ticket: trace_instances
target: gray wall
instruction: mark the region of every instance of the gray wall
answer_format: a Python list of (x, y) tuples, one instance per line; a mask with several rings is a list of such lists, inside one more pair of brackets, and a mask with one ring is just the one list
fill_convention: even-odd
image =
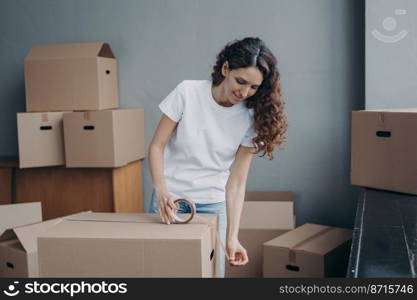
[[(288, 142), (284, 151), (276, 153), (273, 162), (263, 158), (254, 159), (248, 181), (248, 190), (293, 190), (296, 195), (295, 209), (297, 217), (297, 225), (310, 222), (346, 227), (352, 227), (358, 189), (349, 185), (350, 145), (350, 110), (363, 108), (364, 88), (363, 30), (364, 24), (364, 6), (361, 0), (229, 0), (175, 0), (122, 0), (118, 1), (100, 0), (81, 1), (47, 0), (39, 1), (1, 0), (0, 8), (0, 155), (17, 155), (16, 112), (25, 110), (22, 59), (33, 44), (102, 41), (109, 42), (119, 62), (119, 79), (121, 107), (143, 107), (146, 111), (146, 133), (148, 146), (161, 114), (156, 105), (183, 79), (208, 79), (217, 52), (230, 40), (247, 36), (261, 36), (278, 58), (289, 124)], [(146, 160), (144, 166), (145, 199), (149, 199), (152, 187)]]
[(366, 7), (366, 109), (404, 108), (417, 107), (417, 1), (413, 0), (366, 0)]

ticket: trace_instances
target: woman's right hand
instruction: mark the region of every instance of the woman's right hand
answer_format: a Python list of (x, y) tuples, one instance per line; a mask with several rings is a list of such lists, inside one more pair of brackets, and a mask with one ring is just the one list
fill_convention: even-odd
[(156, 195), (159, 214), (161, 218), (162, 222), (168, 224), (176, 222), (174, 217), (176, 205), (174, 203), (175, 198), (170, 194), (166, 191), (156, 191)]

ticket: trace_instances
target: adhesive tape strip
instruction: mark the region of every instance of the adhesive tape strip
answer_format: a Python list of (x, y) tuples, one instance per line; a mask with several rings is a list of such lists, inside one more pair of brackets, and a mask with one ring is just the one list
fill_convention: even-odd
[(190, 222), (194, 217), (196, 212), (196, 208), (194, 203), (193, 202), (186, 199), (176, 199), (174, 202), (175, 205), (178, 205), (182, 202), (186, 204), (190, 207), (191, 212), (187, 218), (182, 217), (183, 214), (178, 214), (177, 212), (178, 210), (174, 212), (175, 223), (180, 224), (185, 224)]

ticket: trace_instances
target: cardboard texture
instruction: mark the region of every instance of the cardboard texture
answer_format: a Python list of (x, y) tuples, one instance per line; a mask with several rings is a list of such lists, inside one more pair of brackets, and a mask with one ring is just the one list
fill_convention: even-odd
[(277, 199), (280, 201), (293, 201), (294, 197), (294, 193), (291, 191), (246, 191), (245, 194), (245, 201), (277, 201)]
[(14, 204), (0, 205), (0, 234), (3, 234), (6, 230), (11, 228), (29, 224), (40, 222), (42, 221), (42, 215), (41, 204), (38, 202), (33, 202), (29, 203), (19, 204)]
[(44, 112), (40, 113), (18, 113), (17, 116), (18, 138), (19, 154), (19, 167), (22, 168), (34, 167), (55, 166), (64, 165), (65, 163), (63, 120), (63, 115), (67, 112)]
[(27, 112), (60, 111), (87, 110), (97, 110), (118, 108), (118, 85), (117, 62), (108, 44), (104, 43), (74, 43), (70, 44), (39, 45), (31, 48), (24, 61), (26, 101)]
[(214, 233), (217, 228), (217, 216), (212, 214), (198, 214), (203, 218), (204, 222), (199, 218), (187, 224), (175, 224), (167, 225), (162, 223), (158, 214), (86, 213), (73, 218), (67, 218), (48, 230), (48, 232), (38, 238), (40, 277), (213, 277), (215, 273), (215, 252), (216, 241)]
[(356, 111), (352, 112), (352, 128), (351, 159), (351, 183), (356, 185), (413, 194), (417, 196), (417, 142), (415, 138), (415, 132), (417, 128), (417, 108), (415, 109), (401, 109)]
[(352, 231), (347, 229), (307, 223), (267, 242), (263, 246), (264, 255), (263, 268), (264, 277), (344, 277), (346, 273), (352, 234)]
[[(235, 277), (258, 278), (262, 277), (263, 257), (263, 243), (289, 231), (295, 227), (293, 200), (293, 193), (285, 191), (248, 191), (246, 194), (241, 216), (239, 232), (239, 241), (247, 251), (249, 259), (248, 265), (236, 267), (226, 264), (226, 277)], [(260, 200), (265, 198), (265, 201)]]
[(42, 222), (41, 209), (41, 205), (38, 201), (33, 203), (16, 204), (4, 205), (0, 205), (0, 224), (1, 228), (0, 235), (0, 277), (39, 277), (38, 266), (37, 237), (61, 220), (65, 218), (60, 218)]
[(64, 115), (65, 147), (67, 167), (117, 167), (125, 165), (131, 162), (145, 157), (144, 117), (144, 113), (143, 109), (118, 109), (114, 110), (109, 110), (85, 112), (75, 112)]

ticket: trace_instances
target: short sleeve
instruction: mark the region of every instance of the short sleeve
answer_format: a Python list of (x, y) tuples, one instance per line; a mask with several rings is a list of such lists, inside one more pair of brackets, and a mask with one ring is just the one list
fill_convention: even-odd
[(257, 136), (256, 131), (255, 132), (253, 121), (251, 125), (248, 129), (243, 138), (241, 142), (241, 145), (247, 147), (254, 147), (253, 142), (252, 144), (252, 139)]
[(183, 82), (178, 85), (177, 86), (159, 105), (160, 110), (172, 120), (176, 122), (178, 122), (181, 120), (184, 109), (184, 99), (182, 91)]

